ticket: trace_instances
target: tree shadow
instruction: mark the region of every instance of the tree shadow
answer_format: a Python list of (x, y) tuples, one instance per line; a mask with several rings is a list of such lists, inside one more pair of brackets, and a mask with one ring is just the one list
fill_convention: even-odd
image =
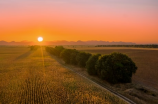
[(23, 59), (27, 57), (32, 53), (33, 53), (33, 51), (29, 51), (15, 58), (14, 61), (21, 59)]

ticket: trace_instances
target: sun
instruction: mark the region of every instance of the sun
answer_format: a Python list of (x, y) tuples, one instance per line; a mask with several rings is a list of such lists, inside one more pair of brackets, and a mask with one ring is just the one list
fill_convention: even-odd
[(41, 42), (43, 41), (43, 37), (38, 37), (38, 41)]

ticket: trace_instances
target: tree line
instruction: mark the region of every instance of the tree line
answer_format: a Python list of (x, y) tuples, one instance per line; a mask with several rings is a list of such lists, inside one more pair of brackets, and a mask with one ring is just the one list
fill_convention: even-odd
[(37, 45), (33, 45), (31, 46), (27, 46), (29, 47), (31, 51), (37, 50), (37, 49), (41, 47)]
[(62, 46), (56, 46), (55, 48), (51, 47), (46, 47), (46, 51), (53, 55), (58, 57), (62, 59), (67, 64), (75, 65), (80, 67), (82, 68), (86, 68), (86, 70), (90, 76), (91, 75), (96, 76), (109, 82), (110, 83), (114, 84), (119, 83), (130, 83), (133, 74), (136, 73), (137, 67), (131, 58), (130, 58), (126, 55), (118, 52), (114, 52), (110, 54), (106, 55), (97, 54), (93, 55), (89, 53), (79, 51), (75, 49), (66, 49)]
[(152, 45), (98, 45), (94, 47), (129, 47), (142, 48), (158, 48), (158, 45), (154, 44), (150, 44)]

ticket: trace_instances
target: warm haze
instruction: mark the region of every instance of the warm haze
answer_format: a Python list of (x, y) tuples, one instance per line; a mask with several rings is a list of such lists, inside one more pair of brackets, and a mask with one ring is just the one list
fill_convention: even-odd
[(22, 40), (34, 41), (36, 42), (38, 37), (41, 36), (43, 37), (45, 41), (63, 40), (72, 41), (83, 40), (81, 41), (93, 40), (114, 41), (118, 41), (140, 43), (146, 43), (144, 44), (153, 43), (158, 43), (158, 0), (0, 0), (0, 40), (9, 41), (24, 41)]

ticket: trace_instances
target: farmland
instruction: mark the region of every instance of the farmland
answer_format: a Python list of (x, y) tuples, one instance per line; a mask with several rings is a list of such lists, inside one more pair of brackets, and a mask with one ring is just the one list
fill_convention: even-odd
[(104, 104), (119, 104), (117, 103), (125, 104), (125, 102), (117, 97), (113, 95), (109, 92), (92, 83), (78, 75), (69, 70), (65, 68), (52, 57), (45, 51), (44, 47), (34, 51), (30, 51), (30, 49), (26, 47), (13, 47), (7, 46), (9, 47), (0, 47), (0, 104), (8, 104), (12, 103), (15, 104), (19, 103), (32, 104), (41, 103), (45, 104), (49, 103), (62, 104), (79, 103)]
[(76, 48), (78, 50), (88, 52), (94, 54), (98, 53), (103, 54), (109, 54), (113, 52), (120, 52), (128, 55), (136, 64), (138, 68), (137, 72), (136, 73), (133, 77), (133, 82), (136, 83), (142, 84), (144, 85), (155, 89), (158, 90), (158, 68), (157, 70), (158, 66), (158, 49), (156, 48), (139, 48), (117, 47), (101, 47), (85, 46), (80, 46), (76, 47), (66, 46), (68, 48)]

